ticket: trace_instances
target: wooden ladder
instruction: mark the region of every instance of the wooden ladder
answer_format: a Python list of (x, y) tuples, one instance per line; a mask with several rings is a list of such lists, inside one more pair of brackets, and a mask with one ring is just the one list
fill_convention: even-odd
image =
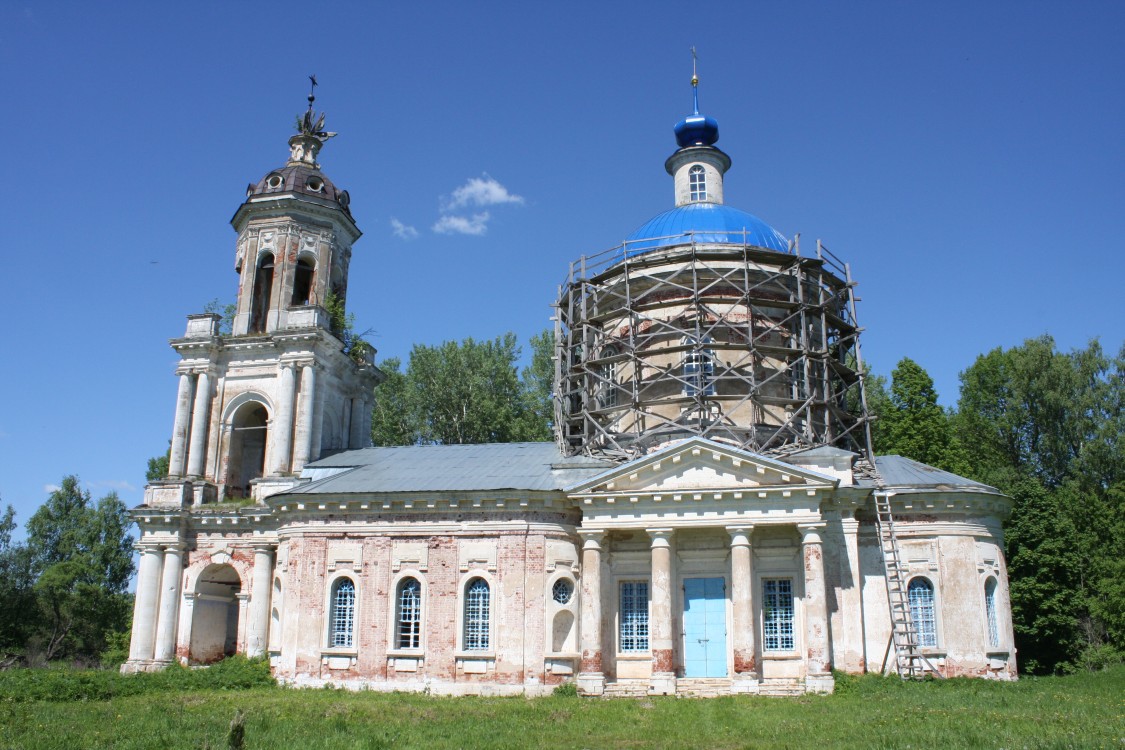
[[(906, 585), (907, 573), (897, 539), (891, 507), (891, 494), (877, 490), (874, 494), (877, 514), (877, 528), (883, 555), (889, 608), (892, 625), (891, 637), (888, 647), (888, 653), (893, 647), (895, 668), (901, 679), (921, 679), (928, 674), (943, 679), (943, 674), (922, 653), (918, 645), (918, 636), (911, 615)], [(889, 672), (888, 658), (884, 663), (884, 671)]]

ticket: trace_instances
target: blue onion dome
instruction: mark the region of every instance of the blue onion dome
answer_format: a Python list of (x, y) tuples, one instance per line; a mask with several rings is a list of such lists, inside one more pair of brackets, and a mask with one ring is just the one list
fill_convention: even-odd
[(625, 246), (625, 255), (629, 257), (657, 249), (693, 243), (750, 245), (782, 253), (789, 253), (789, 243), (786, 237), (752, 214), (723, 204), (707, 203), (689, 203), (666, 211), (654, 217), (628, 236)]
[(682, 148), (693, 146), (713, 146), (719, 138), (718, 125), (716, 119), (700, 114), (698, 91), (699, 78), (693, 70), (692, 84), (693, 94), (693, 114), (686, 117), (674, 126), (674, 130), (678, 146)]
[(696, 112), (677, 123), (674, 128), (677, 144), (682, 148), (692, 146), (712, 146), (719, 138), (718, 125), (715, 119)]

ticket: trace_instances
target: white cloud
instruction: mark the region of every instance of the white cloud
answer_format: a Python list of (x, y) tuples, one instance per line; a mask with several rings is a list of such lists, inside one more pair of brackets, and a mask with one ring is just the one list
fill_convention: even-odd
[(61, 490), (61, 486), (54, 484), (47, 484), (43, 486), (43, 491), (48, 494)]
[(411, 240), (418, 237), (418, 232), (415, 227), (403, 223), (396, 218), (391, 217), (390, 222), (393, 234), (401, 239), (407, 240)]
[(477, 236), (485, 234), (487, 230), (487, 223), (490, 217), (489, 212), (481, 212), (468, 217), (456, 215), (444, 215), (432, 226), (433, 232), (444, 234), (461, 234)]
[(471, 205), (479, 207), (506, 204), (524, 204), (524, 198), (509, 192), (507, 188), (485, 173), (481, 178), (471, 178), (462, 186), (454, 190), (452, 196), (444, 202), (443, 212), (451, 211)]

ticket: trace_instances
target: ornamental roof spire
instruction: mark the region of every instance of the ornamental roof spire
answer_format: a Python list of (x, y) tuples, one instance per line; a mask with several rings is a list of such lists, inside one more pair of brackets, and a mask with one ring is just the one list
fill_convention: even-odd
[(337, 135), (338, 133), (325, 131), (325, 123), (326, 113), (317, 114), (314, 110), (315, 94), (315, 89), (318, 84), (315, 75), (310, 75), (309, 79), (311, 83), (308, 98), (308, 108), (303, 116), (297, 115), (296, 124), (297, 135), (292, 136), (289, 140), (290, 155), (289, 164), (305, 164), (317, 169), (321, 166), (316, 161), (319, 150), (327, 140)]

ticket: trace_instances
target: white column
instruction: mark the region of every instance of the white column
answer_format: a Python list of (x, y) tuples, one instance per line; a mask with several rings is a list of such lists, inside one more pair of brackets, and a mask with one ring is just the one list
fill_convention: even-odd
[(824, 528), (824, 523), (798, 524), (802, 537), (802, 552), (805, 576), (804, 584), (805, 636), (807, 656), (806, 690), (812, 692), (832, 692), (833, 681), (829, 669), (829, 642), (822, 540), (819, 532)]
[(211, 378), (208, 372), (198, 374), (195, 392), (190, 435), (190, 448), (188, 454), (188, 476), (202, 477), (206, 455), (206, 440), (210, 415), (211, 395)]
[(735, 683), (732, 687), (737, 692), (755, 692), (758, 679), (758, 669), (756, 649), (756, 624), (754, 620), (752, 556), (751, 539), (752, 525), (726, 528), (731, 537), (731, 577), (733, 670)]
[(601, 561), (601, 542), (604, 531), (579, 531), (582, 541), (580, 646), (581, 650), (581, 663), (577, 682), (579, 690), (584, 694), (601, 695), (604, 691), (605, 684), (602, 653)]
[(319, 460), (322, 444), (322, 431), (324, 407), (326, 389), (322, 384), (322, 388), (314, 390), (312, 424), (310, 442), (310, 452), (308, 462)]
[(270, 430), (271, 439), (271, 464), (269, 468), (269, 475), (274, 476), (288, 472), (292, 453), (292, 435), (293, 411), (295, 392), (295, 368), (287, 363), (280, 366), (280, 382), (277, 405)]
[(157, 623), (154, 659), (158, 662), (167, 663), (172, 661), (175, 655), (176, 634), (178, 619), (178, 608), (181, 597), (182, 565), (183, 548), (178, 545), (170, 545), (165, 549), (163, 563), (163, 572), (159, 598), (159, 612)]
[(313, 364), (302, 366), (301, 373), (299, 411), (296, 427), (296, 448), (292, 468), (293, 473), (299, 473), (309, 461), (312, 453), (313, 421), (315, 410), (315, 388), (316, 370)]
[(247, 657), (256, 657), (266, 652), (270, 619), (270, 600), (272, 584), (274, 551), (272, 545), (262, 544), (254, 546), (254, 562), (250, 603), (246, 653)]
[(141, 555), (136, 591), (129, 662), (133, 664), (134, 671), (142, 669), (153, 660), (157, 610), (160, 597), (160, 585), (162, 561), (162, 553), (159, 546), (146, 544), (136, 546)]
[(674, 666), (672, 600), (671, 538), (672, 528), (652, 528), (646, 530), (651, 539), (651, 607), (649, 627), (652, 673), (648, 693), (656, 695), (671, 695), (676, 693)]
[(849, 645), (844, 655), (845, 663), (840, 663), (841, 654), (833, 653), (834, 668), (850, 671), (863, 672), (867, 663), (866, 640), (864, 628), (863, 579), (860, 566), (858, 537), (859, 523), (851, 510), (842, 514), (841, 522), (846, 560), (841, 565), (841, 575), (845, 566), (852, 586), (842, 585), (839, 594), (841, 598), (839, 614), (843, 623), (843, 636), (841, 640)]
[[(371, 430), (371, 422), (369, 418), (365, 424), (364, 419), (365, 412), (364, 407), (364, 399), (356, 397), (352, 399), (350, 404), (351, 412), (351, 430), (349, 438), (349, 449), (355, 449), (367, 447)], [(363, 439), (364, 430), (368, 436), (368, 440)]]
[(169, 463), (169, 477), (180, 477), (184, 475), (189, 425), (189, 417), (192, 400), (192, 376), (188, 373), (182, 373), (180, 377)]

